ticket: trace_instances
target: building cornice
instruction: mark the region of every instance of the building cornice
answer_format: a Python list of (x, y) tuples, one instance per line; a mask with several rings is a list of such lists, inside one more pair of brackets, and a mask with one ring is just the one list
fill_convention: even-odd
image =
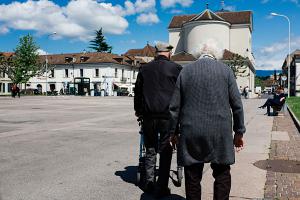
[(187, 27), (195, 25), (201, 25), (206, 24), (204, 25), (211, 24), (220, 24), (227, 25), (229, 28), (231, 25), (231, 24), (227, 22), (223, 21), (206, 20), (201, 20), (203, 21), (193, 21), (184, 23), (182, 27), (184, 28)]

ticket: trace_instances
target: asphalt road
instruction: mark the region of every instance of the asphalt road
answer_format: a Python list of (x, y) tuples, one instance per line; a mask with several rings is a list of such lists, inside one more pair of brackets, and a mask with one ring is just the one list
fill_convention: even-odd
[(133, 98), (125, 97), (121, 98), (117, 97), (94, 98), (86, 97), (26, 97), (19, 99), (1, 97), (0, 103), (0, 200), (108, 200), (151, 199), (135, 186), (135, 174), (138, 157), (138, 146), (139, 142), (138, 125), (134, 116), (133, 107)]
[[(134, 185), (135, 181), (136, 167), (138, 160), (139, 128), (133, 110), (133, 98), (125, 97), (61, 97), (27, 97), (13, 99), (6, 97), (0, 97), (0, 200), (149, 200), (153, 198), (143, 193), (139, 188)], [(171, 187), (173, 195), (166, 199), (179, 200), (184, 199), (184, 187), (178, 188)], [(246, 116), (247, 122), (254, 118), (255, 112), (250, 116)], [(246, 102), (246, 109), (250, 109)]]

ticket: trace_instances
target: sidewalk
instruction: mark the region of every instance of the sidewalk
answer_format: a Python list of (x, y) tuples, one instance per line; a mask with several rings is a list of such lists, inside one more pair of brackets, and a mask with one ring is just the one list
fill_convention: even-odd
[[(285, 115), (281, 115), (274, 118), (273, 126), (273, 130), (281, 139), (274, 138), (271, 143), (270, 156), (270, 160), (282, 160), (286, 166), (278, 170), (268, 170), (267, 175), (266, 189), (265, 194), (265, 198), (274, 199), (300, 199), (300, 139), (300, 135), (292, 120), (291, 116), (289, 114), (287, 110)], [(298, 172), (296, 173), (284, 173), (292, 166), (289, 166), (286, 164), (290, 161), (298, 161), (294, 167), (296, 167), (290, 171)]]
[[(258, 168), (253, 165), (256, 161), (269, 159), (269, 149), (271, 141), (271, 134), (273, 122), (273, 117), (269, 117), (263, 114), (267, 111), (258, 108), (266, 99), (249, 99), (243, 101), (245, 113), (245, 122), (247, 131), (244, 137), (245, 139), (245, 149), (236, 154), (236, 164), (232, 166), (231, 175), (232, 173), (232, 187), (230, 197), (231, 200), (242, 199), (264, 199), (264, 190), (266, 179), (267, 171)], [(213, 181), (212, 172), (209, 166), (206, 166), (204, 173), (202, 185), (203, 187), (203, 200), (209, 200), (213, 199)]]

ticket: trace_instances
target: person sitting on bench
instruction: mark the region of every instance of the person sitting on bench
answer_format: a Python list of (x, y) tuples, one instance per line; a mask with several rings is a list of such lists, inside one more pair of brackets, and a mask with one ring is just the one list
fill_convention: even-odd
[(267, 113), (269, 117), (270, 115), (270, 107), (279, 107), (281, 108), (285, 102), (285, 96), (283, 87), (278, 87), (275, 94), (274, 93), (274, 97), (273, 99), (269, 98), (265, 103), (265, 104), (259, 107), (260, 108), (265, 109), (263, 108), (267, 107)]

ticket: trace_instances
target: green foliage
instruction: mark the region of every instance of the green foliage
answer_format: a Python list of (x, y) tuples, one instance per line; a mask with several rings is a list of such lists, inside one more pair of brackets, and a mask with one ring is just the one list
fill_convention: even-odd
[(263, 89), (261, 90), (264, 90), (266, 86), (266, 79), (263, 78), (265, 77), (257, 77), (256, 75), (255, 80), (255, 87), (259, 86)]
[(32, 36), (28, 34), (20, 39), (19, 43), (15, 50), (15, 54), (11, 57), (6, 59), (2, 57), (0, 63), (0, 70), (5, 72), (12, 81), (12, 82), (16, 84), (21, 83), (26, 83), (31, 77), (36, 76), (39, 72), (41, 68), (37, 51), (39, 47), (38, 47), (34, 41)]
[(290, 109), (291, 109), (298, 119), (299, 121), (300, 119), (300, 97), (291, 97), (287, 99), (287, 103)]
[(94, 37), (96, 38), (90, 41), (90, 45), (89, 48), (95, 50), (97, 52), (106, 52), (111, 53), (112, 49), (112, 47), (107, 44), (105, 40), (106, 40), (102, 32), (102, 28), (100, 29), (95, 31), (96, 36)]
[(235, 78), (240, 77), (247, 77), (251, 75), (249, 73), (245, 74), (247, 70), (247, 59), (237, 54), (234, 54), (233, 58), (229, 60), (225, 61), (225, 62), (233, 71)]

